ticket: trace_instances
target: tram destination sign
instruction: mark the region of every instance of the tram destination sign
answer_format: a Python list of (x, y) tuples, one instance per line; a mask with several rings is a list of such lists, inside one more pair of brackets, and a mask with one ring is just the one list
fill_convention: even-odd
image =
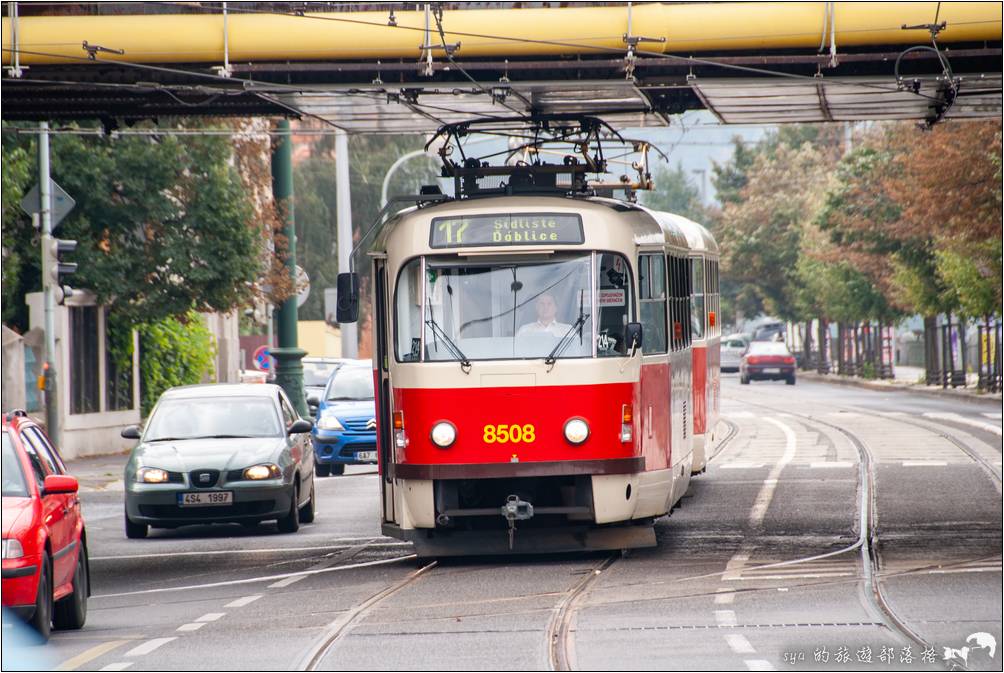
[(498, 246), (519, 246), (541, 244), (584, 244), (584, 237), (581, 217), (577, 214), (534, 213), (492, 214), (433, 218), (430, 235), (430, 248)]

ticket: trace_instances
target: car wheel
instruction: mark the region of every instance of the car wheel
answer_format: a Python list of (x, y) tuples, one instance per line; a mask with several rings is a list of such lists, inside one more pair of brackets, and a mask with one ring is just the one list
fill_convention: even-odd
[[(291, 498), (289, 510), (286, 515), (278, 519), (277, 522), (279, 531), (283, 533), (293, 533), (297, 532), (299, 528), (298, 501), (298, 487), (294, 486), (293, 492)], [(298, 475), (293, 477), (298, 480)]]
[(740, 379), (740, 383), (744, 385), (748, 385), (750, 382), (750, 380), (748, 376), (741, 376)]
[(126, 537), (130, 539), (141, 539), (146, 537), (148, 532), (148, 525), (134, 522), (129, 518), (127, 512), (124, 517)]
[(73, 593), (55, 603), (53, 613), (53, 626), (59, 630), (79, 629), (84, 626), (87, 614), (88, 582), (88, 564), (86, 547), (81, 539), (81, 547), (73, 578)]
[(299, 510), (299, 519), (300, 523), (313, 523), (315, 516), (315, 484), (311, 478), (310, 495), (308, 502)]
[(50, 635), (52, 623), (52, 587), (51, 564), (48, 553), (43, 553), (42, 558), (42, 564), (39, 576), (39, 582), (36, 594), (35, 608), (34, 613), (29, 621), (29, 625), (37, 632), (43, 641), (48, 641)]
[(786, 384), (789, 385), (794, 385), (796, 384), (796, 380), (795, 376), (790, 376), (786, 378)]
[(317, 462), (319, 463), (315, 463), (315, 472), (317, 476), (322, 477), (328, 477), (331, 473), (331, 464), (324, 464)]
[(330, 466), (331, 470), (331, 474), (336, 475), (343, 475), (345, 470), (345, 464), (333, 464)]

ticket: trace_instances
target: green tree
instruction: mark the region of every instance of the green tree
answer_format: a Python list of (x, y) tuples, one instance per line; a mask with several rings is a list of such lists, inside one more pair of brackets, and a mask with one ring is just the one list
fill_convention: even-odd
[[(198, 311), (228, 311), (250, 298), (250, 284), (255, 281), (262, 264), (265, 241), (259, 225), (255, 223), (243, 183), (231, 164), (232, 152), (227, 137), (134, 136), (114, 139), (56, 134), (51, 140), (52, 176), (78, 203), (59, 227), (57, 235), (80, 242), (72, 259), (80, 264), (72, 284), (95, 291), (99, 301), (135, 324)], [(13, 250), (24, 255), (11, 320), (26, 322), (26, 315), (19, 309), (25, 292), (38, 290), (38, 254), (26, 254), (37, 249), (37, 239), (23, 215), (11, 227)]]
[(659, 168), (654, 177), (654, 190), (647, 192), (643, 192), (643, 202), (646, 207), (656, 210), (670, 212), (701, 223), (705, 222), (707, 218), (707, 210), (701, 200), (700, 190), (685, 172), (681, 165), (677, 164), (675, 169)]
[(23, 295), (22, 285), (23, 259), (31, 256), (31, 249), (18, 245), (18, 219), (23, 220), (25, 216), (19, 205), (30, 182), (31, 154), (29, 145), (18, 146), (10, 134), (4, 132), (2, 146), (2, 229), (2, 318), (5, 323), (11, 321), (16, 313), (17, 298)]

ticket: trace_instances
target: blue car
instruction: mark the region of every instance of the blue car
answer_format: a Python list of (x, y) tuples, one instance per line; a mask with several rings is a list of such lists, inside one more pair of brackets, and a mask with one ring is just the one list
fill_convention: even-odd
[(353, 464), (377, 464), (376, 423), (372, 366), (361, 362), (352, 362), (340, 366), (329, 380), (322, 396), (318, 398), (311, 397), (310, 403), (317, 406), (317, 421), (312, 432), (315, 455), (315, 469), (317, 476), (339, 475), (344, 473), (345, 466)]

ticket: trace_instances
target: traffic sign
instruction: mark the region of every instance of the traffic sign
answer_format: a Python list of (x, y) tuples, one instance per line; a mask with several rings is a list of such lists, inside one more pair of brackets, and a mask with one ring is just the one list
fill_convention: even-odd
[[(50, 178), (50, 205), (51, 226), (55, 228), (72, 210), (75, 206), (75, 200)], [(41, 212), (41, 197), (38, 183), (24, 196), (21, 202), (22, 209), (28, 214)]]
[(267, 345), (263, 345), (256, 349), (253, 355), (253, 364), (258, 370), (267, 372), (272, 369), (272, 361), (270, 353), (270, 347)]

